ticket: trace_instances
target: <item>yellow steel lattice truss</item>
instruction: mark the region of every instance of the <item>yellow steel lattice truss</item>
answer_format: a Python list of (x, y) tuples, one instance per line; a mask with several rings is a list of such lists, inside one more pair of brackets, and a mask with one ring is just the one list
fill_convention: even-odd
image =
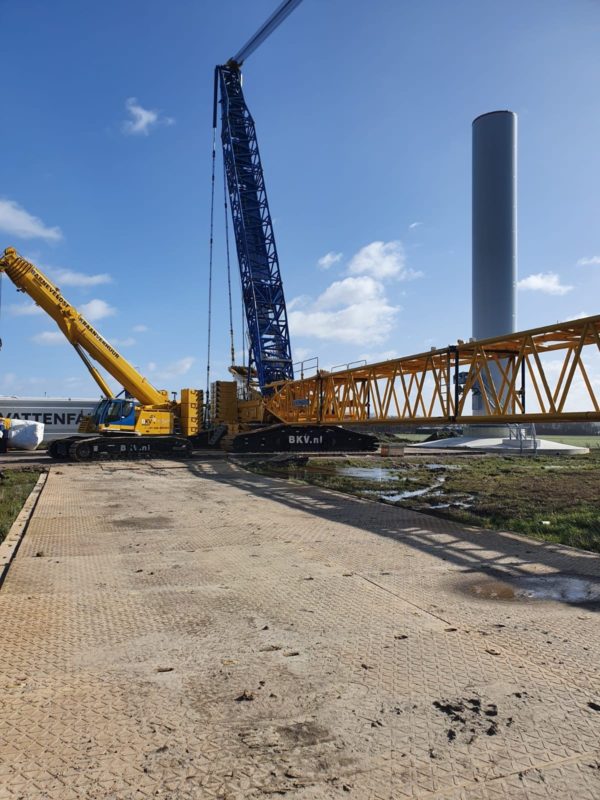
[[(600, 404), (596, 394), (600, 385), (600, 316), (594, 316), (486, 340), (463, 342), (446, 348), (336, 372), (318, 371), (316, 375), (299, 380), (273, 384), (273, 393), (266, 401), (266, 408), (283, 422), (308, 423), (380, 422), (487, 423), (594, 420), (600, 421)], [(475, 415), (472, 410), (475, 395), (480, 397), (481, 414)]]

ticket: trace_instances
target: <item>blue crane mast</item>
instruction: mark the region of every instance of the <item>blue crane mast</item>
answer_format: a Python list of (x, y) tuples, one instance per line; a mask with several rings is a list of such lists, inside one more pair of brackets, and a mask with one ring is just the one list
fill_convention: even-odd
[[(248, 382), (256, 376), (261, 394), (266, 398), (274, 395), (276, 382), (292, 382), (294, 378), (287, 313), (277, 251), (254, 121), (245, 101), (242, 89), (241, 67), (245, 60), (278, 26), (300, 4), (301, 0), (284, 0), (241, 50), (225, 63), (215, 68), (213, 123), (211, 226), (209, 276), (209, 325), (207, 371), (207, 398), (210, 372), (210, 333), (216, 139), (219, 95), (221, 104), (221, 134), (226, 181), (242, 285), (243, 303), (249, 338)], [(269, 423), (268, 419), (258, 418), (256, 407), (250, 409), (243, 428), (230, 443), (235, 452), (326, 451), (371, 451), (377, 447), (376, 437), (347, 430), (337, 425)], [(217, 425), (209, 439), (210, 444), (217, 441), (229, 423)], [(232, 365), (233, 375), (244, 375)], [(250, 405), (255, 399), (249, 392)]]
[(299, 4), (303, 0), (284, 0), (250, 39), (226, 64), (216, 67), (213, 128), (217, 127), (217, 103), (219, 90), (221, 99), (222, 142), (225, 171), (242, 285), (243, 302), (249, 339), (248, 381), (255, 371), (261, 392), (266, 395), (270, 394), (269, 384), (294, 377), (286, 306), (270, 212), (254, 122), (243, 96), (240, 68), (247, 57), (254, 52)]
[(217, 84), (220, 91), (221, 103), (221, 135), (225, 170), (242, 287), (243, 301), (249, 338), (248, 376), (255, 370), (262, 394), (269, 394), (268, 385), (276, 381), (294, 379), (287, 313), (278, 257), (254, 122), (243, 96), (241, 81), (240, 62), (232, 58), (227, 64), (217, 67), (215, 73), (215, 107), (213, 124), (216, 128), (217, 104)]

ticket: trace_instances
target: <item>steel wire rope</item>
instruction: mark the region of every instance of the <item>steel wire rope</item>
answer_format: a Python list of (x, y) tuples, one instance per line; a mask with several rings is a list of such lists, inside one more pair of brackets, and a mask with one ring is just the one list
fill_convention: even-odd
[(235, 345), (234, 338), (233, 315), (232, 300), (231, 277), (230, 249), (229, 238), (228, 209), (227, 195), (226, 174), (225, 165), (223, 162), (223, 188), (224, 204), (225, 226), (225, 237), (226, 251), (227, 273), (228, 295), (230, 334), (230, 344), (231, 366), (235, 366)]
[[(1, 330), (2, 304), (2, 295), (3, 279), (2, 281), (3, 276), (3, 272), (0, 272), (0, 328)], [(0, 336), (0, 351), (2, 348), (2, 340)]]
[(215, 188), (216, 148), (216, 124), (213, 128), (212, 155), (211, 197), (210, 222), (209, 257), (208, 298), (207, 360), (206, 381), (206, 391), (205, 422), (208, 422), (210, 403), (210, 377), (211, 355), (211, 336), (212, 314), (212, 287), (213, 265), (214, 241), (214, 210)]
[[(241, 331), (242, 347), (242, 366), (246, 366), (247, 359), (246, 358), (246, 342), (247, 338), (246, 323), (246, 317), (244, 308), (242, 302), (241, 311), (241, 319), (242, 327)], [(241, 284), (241, 277), (240, 279), (240, 286)]]

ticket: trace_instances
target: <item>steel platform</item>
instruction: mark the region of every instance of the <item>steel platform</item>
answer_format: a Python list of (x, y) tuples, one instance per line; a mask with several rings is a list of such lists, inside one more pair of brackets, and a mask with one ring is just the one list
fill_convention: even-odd
[(2, 698), (0, 714), (0, 799), (7, 800), (254, 798), (285, 796), (300, 800), (345, 797), (374, 800), (405, 798), (482, 799), (552, 798), (590, 800), (600, 797), (600, 620), (597, 603), (517, 599), (501, 586), (542, 575), (579, 575), (594, 588), (600, 578), (599, 556), (506, 534), (484, 531), (322, 490), (253, 475), (220, 459), (203, 462), (145, 462), (53, 467), (0, 593)]

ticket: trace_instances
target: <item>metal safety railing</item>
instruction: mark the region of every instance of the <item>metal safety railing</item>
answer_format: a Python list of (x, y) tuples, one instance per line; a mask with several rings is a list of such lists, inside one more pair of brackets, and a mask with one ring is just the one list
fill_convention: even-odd
[(518, 447), (521, 454), (525, 451), (537, 454), (538, 442), (534, 423), (527, 425), (507, 423), (508, 439), (510, 444), (514, 443)]

